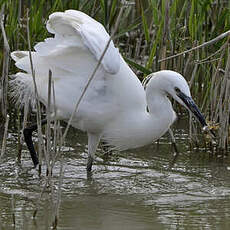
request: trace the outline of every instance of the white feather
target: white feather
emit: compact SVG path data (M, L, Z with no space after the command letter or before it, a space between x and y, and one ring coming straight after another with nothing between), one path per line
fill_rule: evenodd
M102 138L115 148L121 150L139 147L148 144L157 139L164 134L175 120L176 116L170 101L167 96L169 94L175 98L179 103L184 104L177 96L175 92L175 87L179 87L184 94L190 96L189 88L183 77L178 73L171 71L161 71L153 74L146 85L146 93L141 83L133 72L128 66L114 46L113 42L111 42L104 58L79 107L77 112L74 116L72 124L75 127L88 132L89 138L89 156L93 156L97 146L98 141ZM83 90L89 78L92 74L105 47L109 39L109 36L102 25L82 12L71 10L63 12L58 12L50 15L47 25L48 31L54 34L54 38L49 38L35 46L35 50L32 54L32 59L35 72L35 79L38 91L39 99L45 104L47 103L48 93L48 71L52 70L52 78L54 83L56 106L58 113L58 119L68 121ZM34 101L34 89L28 52L22 51L16 51L11 54L12 58L16 61L16 66L27 73L20 72L15 75L15 79L11 82L14 86L14 97L22 103L29 97ZM146 109L148 103L149 113Z
M83 13L70 10L63 13L60 12L50 15L47 27L50 32L55 33L55 37L47 39L43 42L38 43L35 47L35 52L32 52L32 59L35 72L35 78L40 100L46 103L48 95L48 76L49 68L52 72L52 77L54 82L56 105L61 119L68 120L89 78L93 72L97 64L97 60L100 54L103 50L109 37L102 25ZM97 71L95 78L88 90L79 108L77 115L74 119L73 124L80 129L94 132L100 130L103 125L116 117L120 112L125 111L129 108L132 110L139 106L144 109L146 106L145 92L140 82L132 71L127 65L111 41L107 56L103 58L104 62ZM24 103L28 94L34 101L33 87L33 83L31 75L31 67L28 52L22 51L15 51L11 55L16 62L17 67L28 73L25 77L22 73L17 73L14 83L14 92L20 103ZM113 67L108 72L109 66ZM129 92L130 97L127 97L127 92ZM91 46L95 48L90 49Z
M49 16L49 20L47 23L47 28L49 32L54 33L56 37L64 40L63 37L65 37L65 42L68 42L70 47L71 40L72 36L74 39L72 42L72 46L75 46L75 44L79 44L80 39L85 46L89 49L96 59L98 61L108 42L110 37L101 24L93 19L87 15L81 12L73 10L68 10L63 13L61 12L54 13ZM111 41L109 46L102 61L102 65L108 73L114 74L119 71L120 61L120 55L118 49L114 48L114 43ZM78 38L78 41L76 42L75 38Z

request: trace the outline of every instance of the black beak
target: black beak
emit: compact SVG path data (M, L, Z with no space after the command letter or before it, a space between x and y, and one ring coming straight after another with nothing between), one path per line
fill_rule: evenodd
M203 127L207 126L207 124L204 117L193 100L192 98L188 96L181 92L180 92L177 94L178 96L184 103L187 107L193 114L195 116L202 126Z

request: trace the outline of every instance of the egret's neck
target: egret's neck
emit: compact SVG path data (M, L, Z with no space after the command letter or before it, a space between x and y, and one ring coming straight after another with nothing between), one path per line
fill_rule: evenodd
M128 111L122 115L118 116L114 121L109 123L104 130L103 137L111 146L115 146L116 149L123 150L127 149L140 147L150 143L155 140L161 137L168 130L170 126L173 122L175 118L175 113L169 100L166 96L155 93L146 93L148 108L149 106L149 112L140 110L141 111Z
M153 117L154 121L154 122L158 122L163 126L165 126L165 128L169 128L169 127L174 121L176 117L176 115L172 107L171 101L168 98L164 93L157 90L153 90L149 91L146 91L146 98L149 111L150 115Z

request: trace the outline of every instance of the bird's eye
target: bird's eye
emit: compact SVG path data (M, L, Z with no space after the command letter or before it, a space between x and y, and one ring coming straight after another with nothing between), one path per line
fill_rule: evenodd
M174 89L176 93L180 93L182 91L177 87L174 88Z

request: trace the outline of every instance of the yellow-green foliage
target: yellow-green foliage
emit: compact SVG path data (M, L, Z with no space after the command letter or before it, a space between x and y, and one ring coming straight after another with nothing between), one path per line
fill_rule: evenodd
M127 61L137 73L139 77L143 77L150 72L153 72L163 68L172 69L183 74L188 81L192 80L191 83L191 88L193 96L206 114L215 122L219 121L220 117L218 113L220 110L216 102L227 103L220 98L223 93L220 94L223 75L219 70L225 70L227 65L228 55L227 48L228 36L213 44L184 55L163 62L159 60L163 58L185 51L212 39L230 29L230 1L202 0L176 0L172 1L164 0L129 0L125 1L115 0L42 0L1 0L0 6L4 11L4 25L11 50L28 50L27 34L26 33L27 11L29 16L30 34L30 38L32 47L38 42L49 36L45 27L45 23L48 17L52 12L61 11L68 9L75 9L83 11L102 23L110 33L113 30L120 7L124 5L125 9L121 19L115 41L116 44ZM0 37L0 65L2 68L3 53L3 38ZM11 64L9 73L15 72Z

